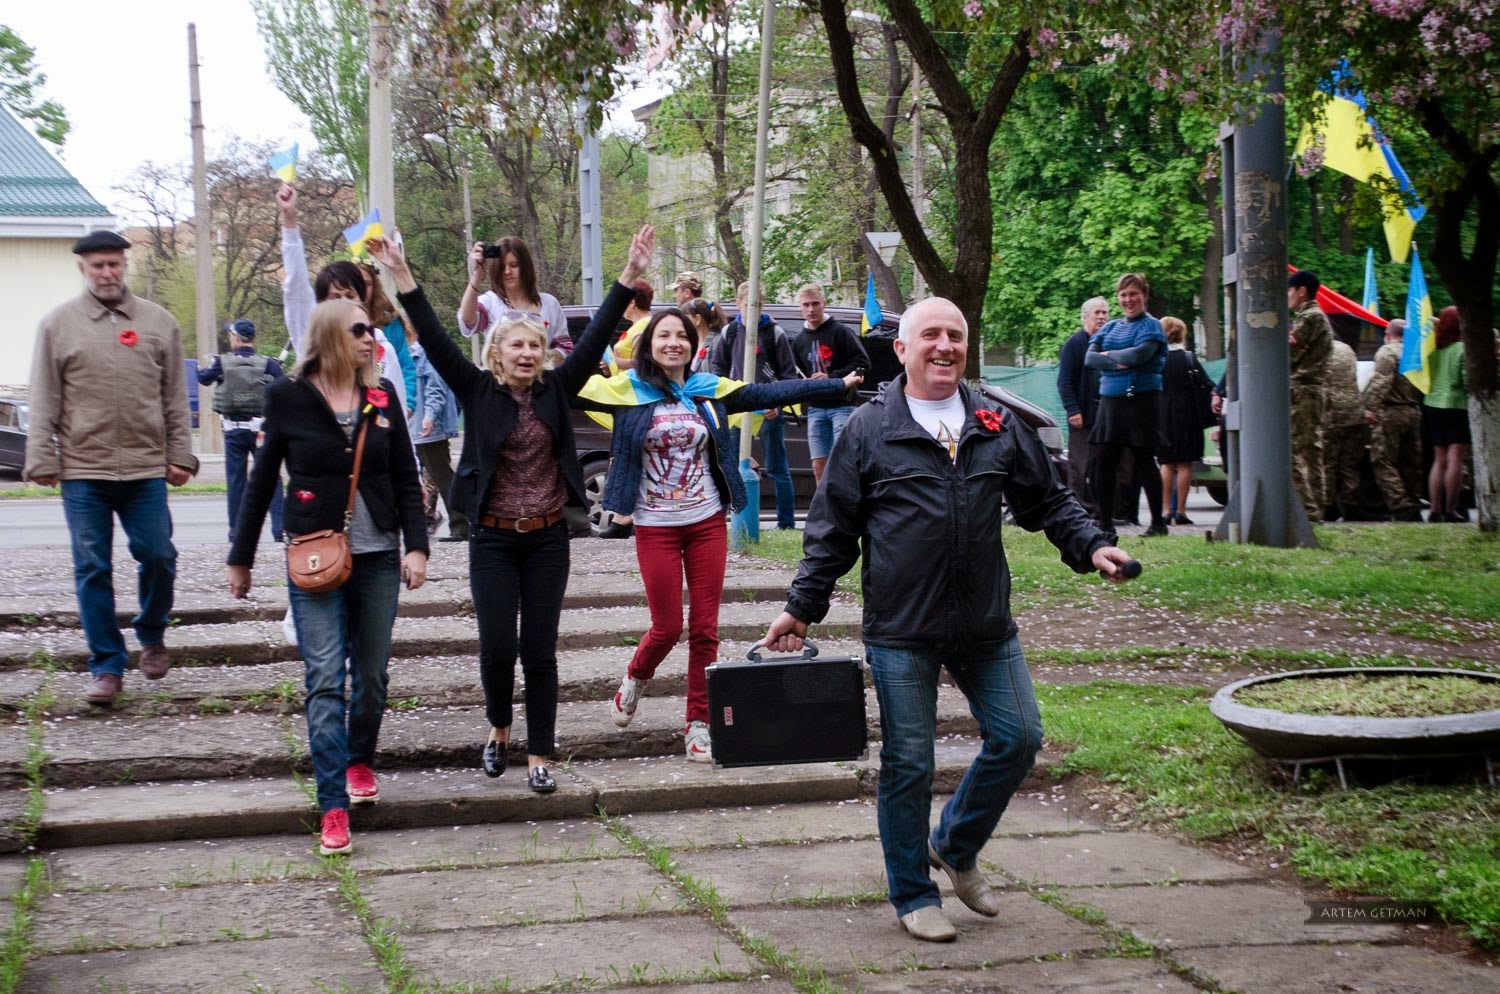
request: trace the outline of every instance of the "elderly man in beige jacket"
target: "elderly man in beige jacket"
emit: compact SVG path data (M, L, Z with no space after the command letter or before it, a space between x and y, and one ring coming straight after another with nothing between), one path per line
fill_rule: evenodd
M149 680L163 677L171 665L163 640L173 599L176 561L166 487L184 485L199 468L191 447L189 411L179 325L167 310L132 294L125 284L127 240L112 232L94 232L74 245L86 288L80 296L54 309L41 321L31 377L30 422L24 477L44 486L60 485L71 540L80 617L91 652L89 701L108 705L120 690L129 655L116 619L112 571L113 520L118 515L139 568L139 612L132 621L141 649L139 667Z

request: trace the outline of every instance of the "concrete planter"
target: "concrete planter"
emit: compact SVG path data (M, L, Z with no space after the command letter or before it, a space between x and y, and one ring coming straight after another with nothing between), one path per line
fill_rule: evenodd
M1500 750L1500 710L1411 718L1329 716L1290 713L1236 703L1233 696L1242 688L1275 681L1314 678L1326 679L1359 674L1380 675L1456 676L1500 683L1500 675L1461 670L1406 667L1293 671L1250 678L1227 685L1215 693L1209 705L1213 714L1263 756L1290 763L1360 757L1397 758L1492 754Z

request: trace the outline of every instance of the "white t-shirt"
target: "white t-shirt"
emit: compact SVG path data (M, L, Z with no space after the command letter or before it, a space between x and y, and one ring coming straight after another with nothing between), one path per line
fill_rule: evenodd
M966 415L966 411L960 394L956 391L950 398L940 401L921 400L907 395L905 399L913 417L934 439L947 448L951 460L955 460L959 440Z
M634 515L636 524L655 527L670 527L696 524L722 512L723 506L710 470L709 428L696 410L691 410L676 402L662 402L654 406L651 422L643 443L643 463Z

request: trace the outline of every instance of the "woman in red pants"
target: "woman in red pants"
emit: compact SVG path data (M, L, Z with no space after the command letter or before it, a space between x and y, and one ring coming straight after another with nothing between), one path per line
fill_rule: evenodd
M634 368L621 376L592 378L579 396L614 413L612 459L602 506L613 514L634 514L637 553L652 621L610 706L615 723L623 728L631 722L646 683L683 634L682 589L685 574L689 593L689 664L685 746L689 760L711 762L705 670L718 653L717 623L727 555L726 511L744 508L746 497L729 439L729 414L789 405L818 396L839 396L863 379L853 372L846 378L747 384L688 369L699 348L697 328L675 307L656 314L642 334Z

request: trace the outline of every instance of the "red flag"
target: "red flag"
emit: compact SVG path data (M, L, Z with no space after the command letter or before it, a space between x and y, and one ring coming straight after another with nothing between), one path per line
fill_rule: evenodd
M1316 301L1325 314L1348 314L1383 329L1388 322L1351 299L1330 289L1325 285L1321 285L1316 295ZM1297 273L1297 267L1288 264L1289 273Z

